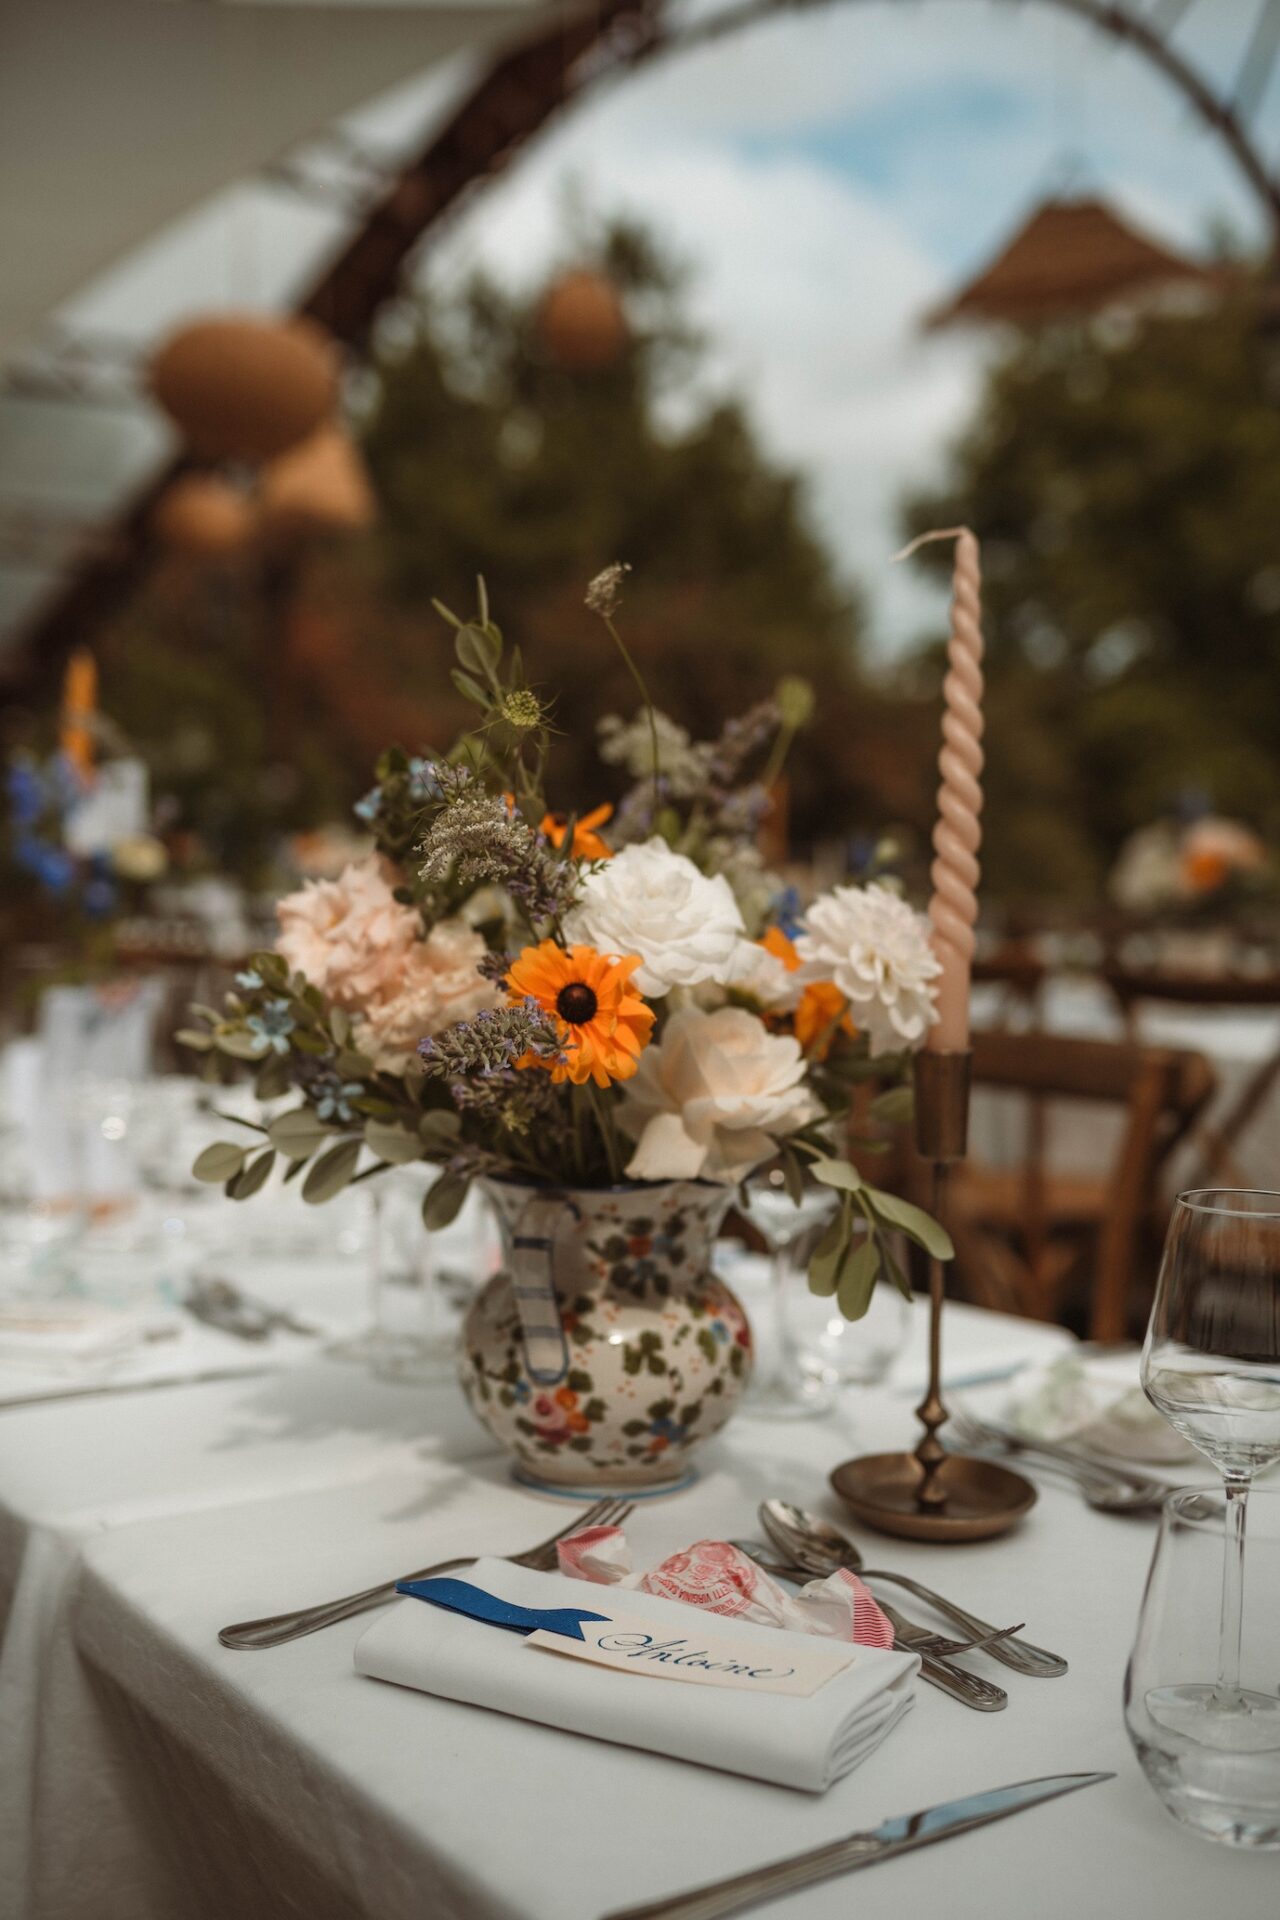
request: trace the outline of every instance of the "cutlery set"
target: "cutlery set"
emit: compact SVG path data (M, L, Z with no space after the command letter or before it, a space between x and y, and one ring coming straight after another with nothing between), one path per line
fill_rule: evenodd
M772 1575L801 1581L847 1569L870 1581L902 1588L960 1630L964 1638L945 1635L907 1616L878 1592L877 1601L894 1629L895 1647L918 1654L923 1678L962 1704L983 1712L1002 1709L1009 1698L1002 1688L956 1664L958 1655L981 1651L1015 1671L1033 1677L1056 1677L1068 1671L1065 1659L1020 1637L1020 1627L995 1627L911 1576L867 1566L857 1546L842 1530L788 1502L774 1498L761 1503L757 1515L770 1544L736 1543ZM994 1788L884 1822L872 1831L855 1833L789 1857L685 1892L604 1916L604 1920L713 1920L847 1872L874 1865L1114 1777L1105 1771L1056 1775ZM393 1600L400 1581L425 1579L472 1563L479 1555L465 1553L325 1603L221 1629L218 1640L229 1649L250 1650L281 1645ZM559 1542L586 1527L620 1525L633 1510L630 1502L608 1496L577 1512L549 1537L520 1553L506 1556L513 1564L539 1571L555 1570Z

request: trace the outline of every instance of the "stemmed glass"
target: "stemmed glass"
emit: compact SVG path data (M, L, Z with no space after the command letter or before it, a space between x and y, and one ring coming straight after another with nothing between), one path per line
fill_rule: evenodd
M781 1168L774 1163L753 1175L749 1181L750 1217L764 1240L771 1259L771 1337L758 1345L756 1370L743 1409L759 1417L791 1419L823 1414L835 1398L831 1382L802 1374L795 1360L788 1324L788 1294L798 1284L803 1284L803 1271L812 1250L838 1205L838 1196L828 1187L806 1181L798 1202L789 1194Z
M1253 1475L1280 1459L1280 1192L1204 1188L1180 1195L1170 1224L1141 1362L1142 1384L1149 1400L1222 1474L1225 1495L1224 1544L1216 1681L1181 1687L1175 1710L1211 1744L1231 1738L1229 1725L1251 1715L1280 1713L1280 1700L1241 1690L1244 1561L1248 1491Z

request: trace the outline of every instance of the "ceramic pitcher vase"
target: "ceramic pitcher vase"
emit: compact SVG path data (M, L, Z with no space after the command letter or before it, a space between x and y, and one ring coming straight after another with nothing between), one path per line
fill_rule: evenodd
M732 1195L724 1186L683 1182L601 1190L550 1190L497 1180L483 1183L500 1219L506 1263L474 1300L463 1327L459 1358L462 1384L473 1409L497 1441L515 1457L518 1476L573 1490L658 1486L686 1478L692 1453L729 1419L750 1374L752 1351L747 1315L731 1291L711 1270L711 1245Z

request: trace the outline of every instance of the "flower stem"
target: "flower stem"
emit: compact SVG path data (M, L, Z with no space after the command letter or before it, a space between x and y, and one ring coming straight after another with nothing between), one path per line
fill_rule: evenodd
M612 618L605 613L604 622L637 688L647 716L649 728L653 761L653 785L655 822L660 802L660 758L655 709L645 683L631 654L621 637Z
M611 1184L617 1185L621 1183L621 1167L612 1117L600 1090L591 1082L587 1082L587 1091L602 1137L609 1168Z

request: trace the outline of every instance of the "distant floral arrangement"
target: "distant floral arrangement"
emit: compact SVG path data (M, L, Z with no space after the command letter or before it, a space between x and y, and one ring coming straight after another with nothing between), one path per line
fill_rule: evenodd
M256 1141L210 1145L194 1170L241 1200L264 1186L279 1155L312 1203L394 1165L427 1159L443 1168L423 1207L429 1227L448 1223L477 1175L573 1189L686 1179L734 1185L778 1154L795 1193L807 1173L841 1190L842 1206L817 1258L816 1281L848 1311L863 1310L879 1273L903 1281L877 1228L886 1224L936 1241L928 1216L867 1184L839 1154L855 1083L899 1080L932 1021L936 964L925 921L884 881L835 887L802 913L757 850L772 785L813 703L809 687L794 679L704 743L652 708L615 622L623 569L612 568L587 593L634 678L643 703L636 719L600 722L601 757L633 781L618 805L556 812L545 790L552 714L490 618L482 584L478 615L466 622L439 608L455 630L455 687L477 710L476 724L444 754L387 752L357 813L376 839L373 853L279 901L276 948L255 956L221 1011L196 1009L202 1024L181 1036L190 1047L252 1063L262 1098L298 1092L302 1102L258 1130Z
M1275 889L1276 874L1263 841L1251 828L1235 820L1205 813L1188 824L1161 820L1138 830L1123 844L1108 886L1115 903L1129 912L1159 915L1219 910L1262 897Z

